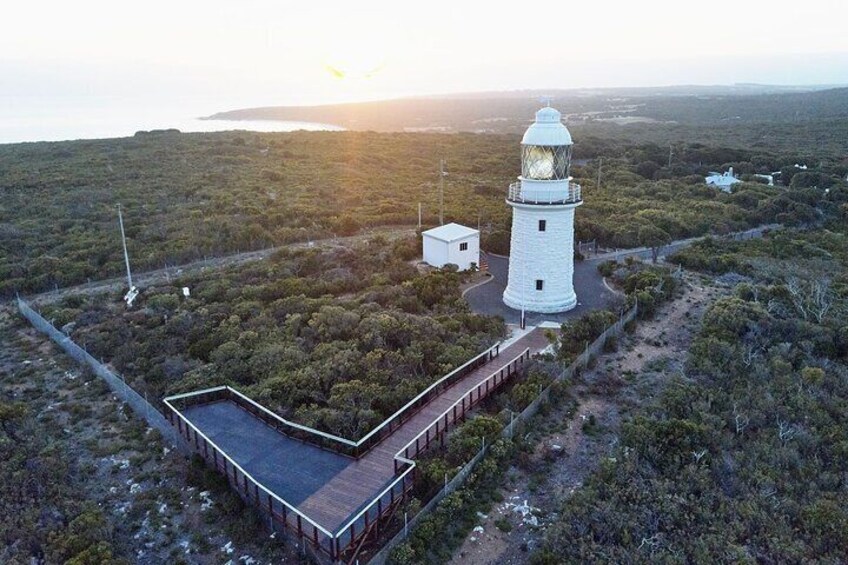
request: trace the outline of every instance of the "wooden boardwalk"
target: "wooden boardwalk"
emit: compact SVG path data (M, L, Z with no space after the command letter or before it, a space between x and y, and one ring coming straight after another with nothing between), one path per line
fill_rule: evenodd
M542 329L537 328L507 347L500 350L500 355L472 372L433 399L416 414L366 454L349 465L297 506L298 510L309 516L331 531L336 531L360 509L371 501L395 476L395 455L427 428L459 399L528 348L533 355L549 345Z

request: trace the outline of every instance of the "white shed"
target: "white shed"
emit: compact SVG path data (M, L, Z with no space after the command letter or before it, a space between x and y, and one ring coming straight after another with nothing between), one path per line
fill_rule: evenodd
M448 264L456 264L460 271L470 269L472 262L479 267L479 231L471 228L454 223L450 223L423 232L423 258L425 262L435 267L442 267Z
M733 185L741 182L734 174L733 167L730 167L728 171L724 173L710 172L709 176L705 177L706 184L714 186L727 193L732 192Z

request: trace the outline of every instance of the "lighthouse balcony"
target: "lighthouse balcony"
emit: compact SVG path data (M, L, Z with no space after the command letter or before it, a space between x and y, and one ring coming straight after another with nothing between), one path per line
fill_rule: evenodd
M582 202L581 189L580 185L569 183L565 189L561 186L557 186L555 190L546 190L530 189L526 184L522 187L521 181L510 184L508 191L507 200L513 202L524 204L543 205L559 205L576 204Z

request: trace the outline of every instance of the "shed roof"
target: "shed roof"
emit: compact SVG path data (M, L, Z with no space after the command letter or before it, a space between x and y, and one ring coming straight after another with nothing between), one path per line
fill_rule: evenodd
M422 235L427 236L446 242L450 242L474 235L479 235L478 230L454 223L450 223L423 232Z

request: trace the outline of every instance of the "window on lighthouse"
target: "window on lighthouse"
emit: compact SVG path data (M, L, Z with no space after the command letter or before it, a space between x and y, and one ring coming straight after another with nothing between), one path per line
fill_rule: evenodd
M538 291L542 291L543 289L544 280L538 279L536 281L536 290Z
M563 180L568 178L572 146L546 146L524 145L522 149L522 176L527 179L538 180Z
M546 220L539 220L539 231L542 232L546 231Z
M526 153L525 158L525 165L527 176L532 179L550 179L554 177L554 151L552 147L535 146L531 146Z

